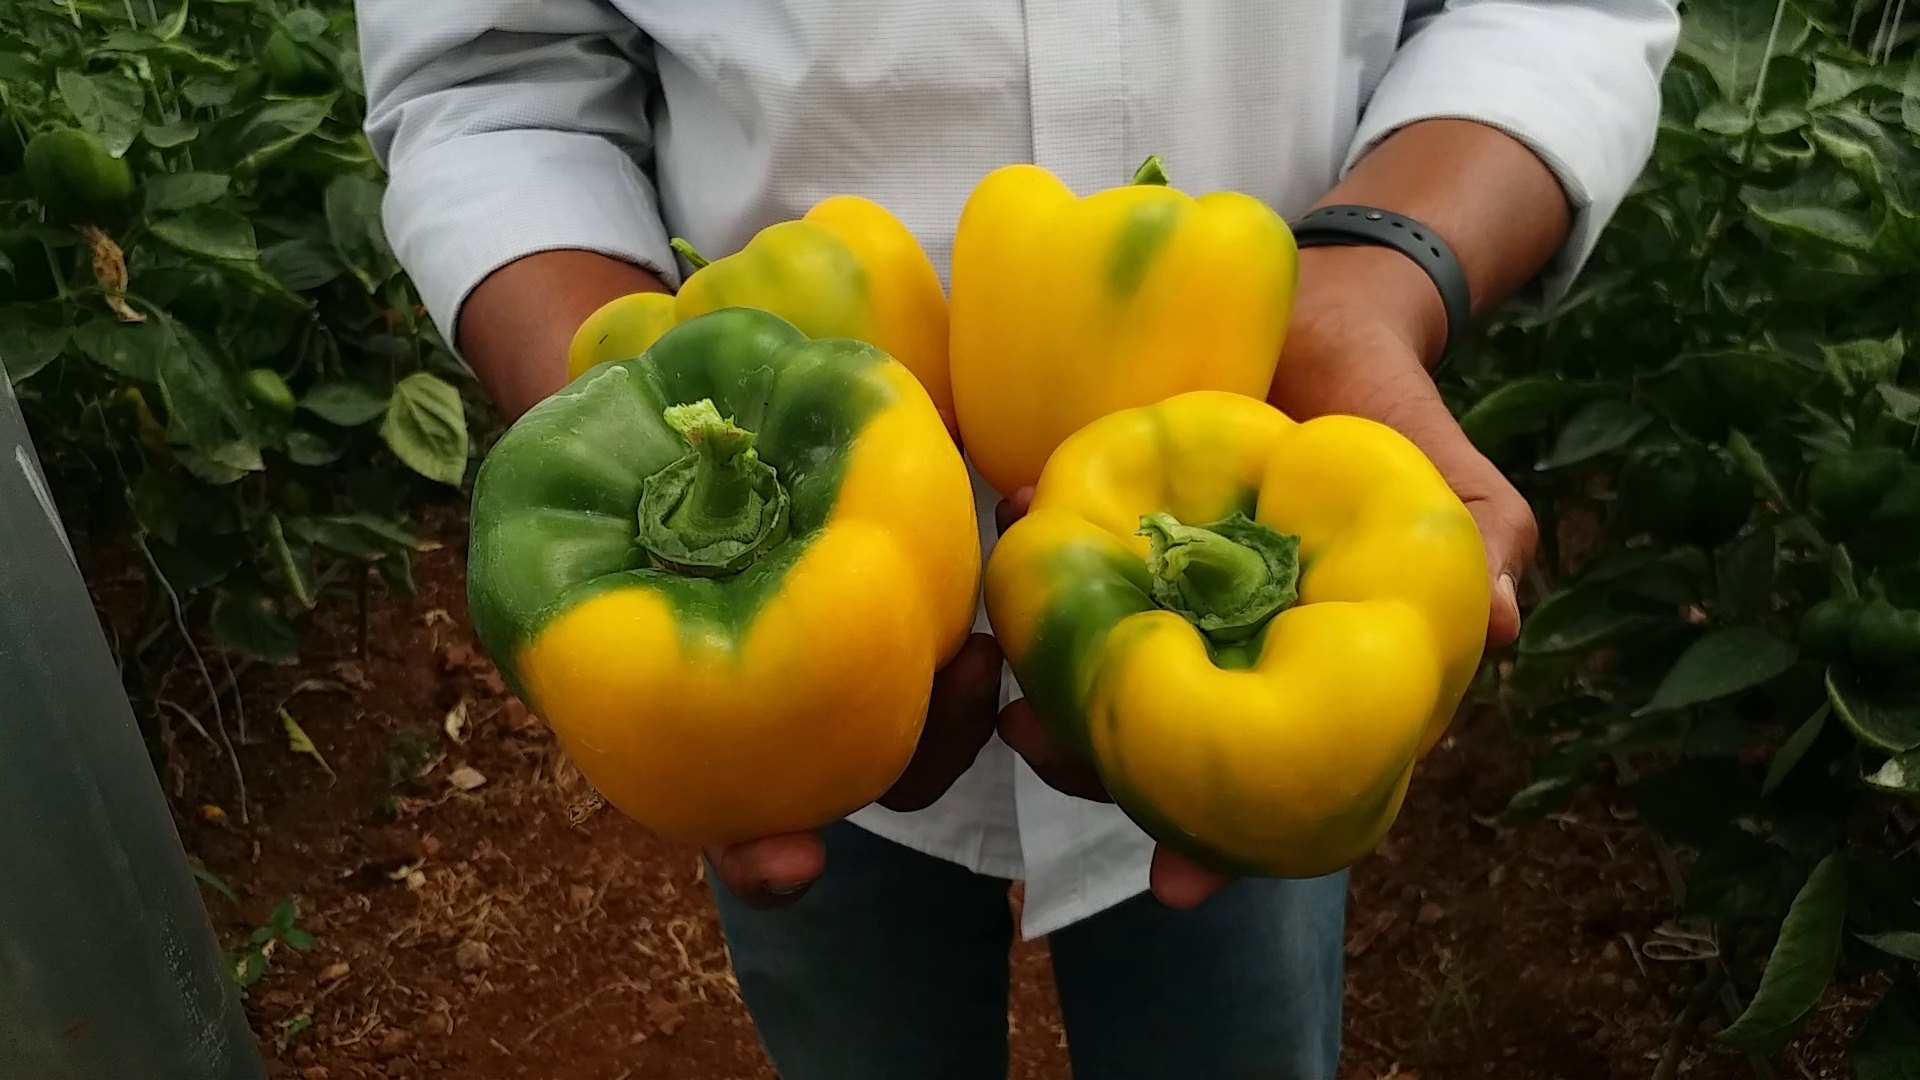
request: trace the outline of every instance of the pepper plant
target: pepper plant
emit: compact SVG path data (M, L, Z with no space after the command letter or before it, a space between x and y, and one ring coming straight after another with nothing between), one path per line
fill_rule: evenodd
M1920 62L1901 0L1688 0L1654 155L1573 292L1550 311L1507 317L1448 373L1445 386L1469 434L1530 497L1544 532L1525 628L1514 652L1484 670L1482 683L1516 729L1545 747L1534 782L1513 797L1510 822L1554 811L1582 784L1605 784L1653 832L1672 872L1681 914L1705 927L1700 998L1733 1004L1720 1044L1763 1057L1779 1052L1805 1024L1833 978L1878 970L1890 987L1853 1045L1853 1069L1862 1080L1911 1076L1920 1051L1920 454L1920 352Z
M122 652L123 667L137 668L145 647L209 624L220 642L244 657L285 662L297 654L296 620L333 588L362 588L371 567L396 588L411 589L412 514L422 503L454 496L469 474L469 374L436 335L381 231L382 174L362 133L364 102L350 4L336 0L309 7L264 0L13 0L0 6L0 355L21 400L70 528L105 544L123 546L149 569L154 630Z

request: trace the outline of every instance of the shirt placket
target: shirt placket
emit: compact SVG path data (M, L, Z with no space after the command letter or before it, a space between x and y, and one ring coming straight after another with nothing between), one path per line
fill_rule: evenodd
M1133 166L1125 163L1125 97L1120 0L1027 0L1025 7L1034 163L1052 172L1078 194L1084 195L1125 182Z

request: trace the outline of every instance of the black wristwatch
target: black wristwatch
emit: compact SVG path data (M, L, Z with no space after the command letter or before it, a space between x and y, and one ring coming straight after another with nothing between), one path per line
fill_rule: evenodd
M1443 359L1458 344L1470 324L1472 311L1470 289L1465 273L1447 243L1433 230L1417 220L1384 209L1355 205L1330 205L1309 212L1292 227L1297 248L1334 245L1353 246L1381 246L1395 249L1413 260L1431 278L1442 299L1448 323Z

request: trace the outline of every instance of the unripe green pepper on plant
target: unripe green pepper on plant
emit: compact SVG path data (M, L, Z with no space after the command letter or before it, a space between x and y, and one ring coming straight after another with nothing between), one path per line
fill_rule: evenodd
M1622 466L1618 479L1621 506L1632 525L1666 542L1714 548L1735 536L1749 516L1754 499L1753 483L1721 452L1687 447L1675 442L1658 442L1636 449Z

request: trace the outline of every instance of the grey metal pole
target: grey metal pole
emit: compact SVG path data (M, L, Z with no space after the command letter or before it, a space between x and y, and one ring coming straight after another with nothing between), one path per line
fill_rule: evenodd
M106 641L54 510L4 369L0 369L0 1079L30 1080L258 1080L262 1065Z

